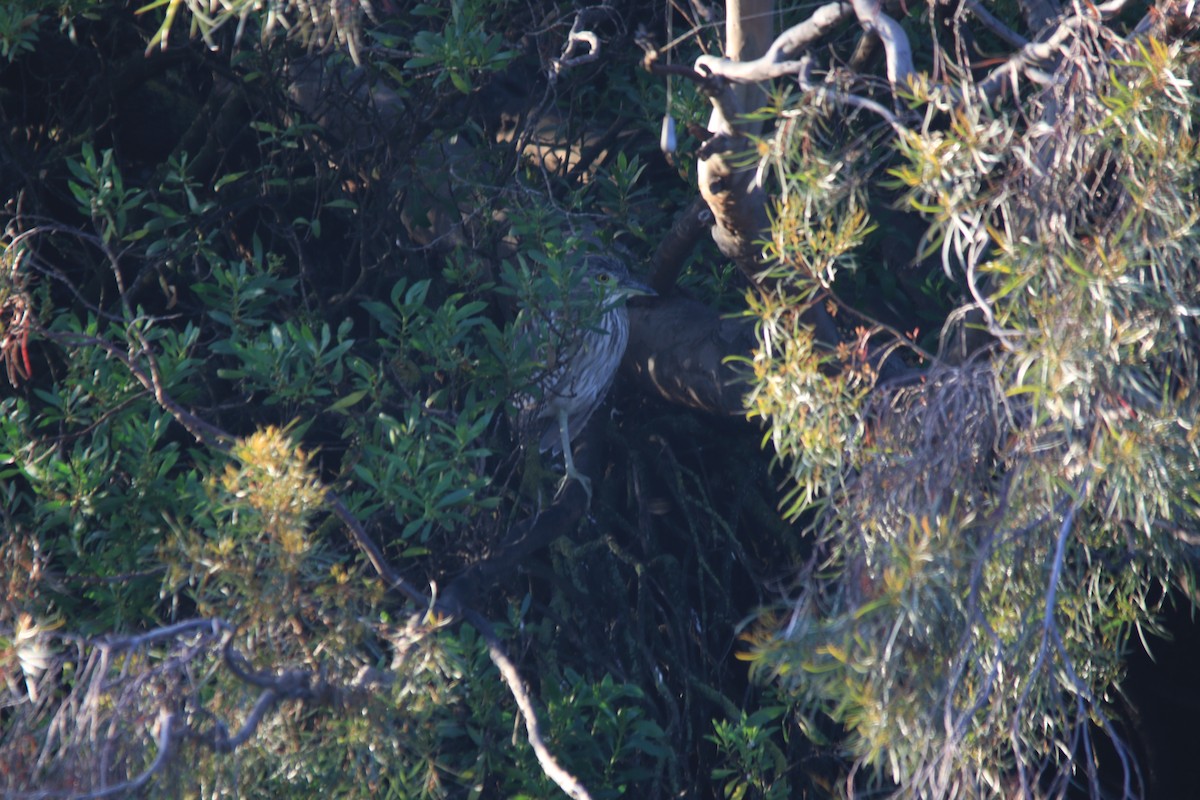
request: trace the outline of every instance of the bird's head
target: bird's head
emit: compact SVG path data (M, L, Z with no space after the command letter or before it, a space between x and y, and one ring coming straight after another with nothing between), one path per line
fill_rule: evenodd
M655 296L656 292L647 285L631 276L623 264L618 260L604 256L592 255L585 260L584 288L600 295L605 306L630 297L641 296Z

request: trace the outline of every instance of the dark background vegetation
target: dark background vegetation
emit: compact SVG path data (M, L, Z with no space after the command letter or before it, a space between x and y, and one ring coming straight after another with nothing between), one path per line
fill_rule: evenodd
M1188 590L1199 495L1192 434L1173 428L1182 456L1137 431L1124 457L1161 463L1172 483L1112 489L1054 472L1052 499L1006 487L1041 468L1040 454L1119 426L1107 410L1142 403L1120 376L1130 362L1165 381L1141 390L1185 420L1193 408L1194 319L1116 365L1076 420L1015 415L922 513L892 506L867 480L908 445L874 401L966 365L1003 361L995 329L957 313L971 303L966 267L942 259L939 210L918 204L888 124L837 104L791 117L799 132L773 160L776 195L821 196L806 158L843 159L821 225L866 214L822 281L779 276L801 261L779 244L759 274L717 250L697 212L697 170L711 107L701 81L647 71L645 47L695 29L670 51L670 64L721 52L723 9L699 3L393 3L286 6L287 32L258 8L209 31L186 4L23 0L0 12L0 187L5 225L0 330L5 367L0 444L2 558L0 783L6 792L83 794L148 775L150 794L538 798L556 792L524 739L516 706L487 651L497 635L536 699L548 747L596 797L799 797L895 791L933 797L881 751L844 744L880 699L850 677L818 701L793 683L806 673L841 674L787 651L803 607L870 621L902 560L843 548L833 530L870 542L934 535L972 544L954 567L965 573L988 546L1015 563L1011 584L1025 598L1012 653L1036 644L1043 585L1022 577L1052 560L1054 533L1076 516L1114 540L1080 534L1079 580L1062 591L1074 622L1080 681L1045 693L1089 698L1080 726L1103 708L1140 766L1131 795L1185 797L1199 740L1184 720L1200 703L1190 666L1198 650ZM574 484L556 498L556 460L522 446L509 407L539 376L519 321L562 303L564 270L595 249L618 254L661 295L636 304L630 357L608 403L593 418L577 456L595 487L590 505ZM831 451L857 454L805 473L799 435L741 400L758 379L752 347L814 312L827 328L811 359L775 367L830 377L809 425L828 425ZM985 27L971 41L966 78L947 66L954 4L885 8L909 30L918 71L980 82L1012 47ZM814 47L832 86L895 105L883 78L888 58L851 22ZM1106 792L1130 774L1099 728L1074 767L1048 744L1031 773L1052 794L1095 794L1083 765L1096 761ZM1181 277L1129 276L1195 307L1197 271L1189 253ZM915 633L898 681L918 684L936 649ZM957 617L940 609L913 625L941 644L958 641ZM1197 75L1188 20L1169 31L1180 74ZM801 89L780 80L766 96L771 121L800 106ZM1100 220L1070 219L1071 242L1123 241ZM840 528L830 516L866 496L889 508ZM1009 552L979 532L1034 530L1040 544ZM1031 38L1029 4L995 3L994 13ZM958 131L912 97L914 131ZM1094 197L1119 196L1125 162L1115 156ZM659 150L660 118L669 107L679 126L678 151ZM600 37L594 60L567 48L573 26ZM879 478L921 487L929 474L918 452L908 470ZM1194 199L1195 160L1180 156L1175 192ZM999 759L994 772L1006 793L1020 794L1015 761ZM1111 26L1126 35L1151 8L1133 3ZM405 583L400 591L362 550L367 541ZM163 627L201 618L222 623L156 639ZM982 435L947 411L944 438ZM1034 100L1001 122L1029 132ZM780 8L778 31L813 12L806 6ZM839 622L821 630L825 655L838 652ZM673 364L674 389L658 384L653 364ZM1093 590L1116 608L1088 617ZM111 702L89 706L87 688L105 686ZM672 225L681 225L687 247L665 248ZM1009 528L1004 515L1028 499L1030 512ZM765 297L789 309L777 329ZM776 233L796 220L772 207ZM249 720L250 743L229 738ZM248 710L272 691L263 717ZM987 794L978 784L944 794ZM810 485L823 502L799 502Z

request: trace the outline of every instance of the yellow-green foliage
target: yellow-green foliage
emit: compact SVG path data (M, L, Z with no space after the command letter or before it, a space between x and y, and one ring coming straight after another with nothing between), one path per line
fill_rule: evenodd
M1196 51L1147 40L1126 47L1127 59L1098 55L1113 43L1081 31L1058 79L1085 81L1096 88L1056 107L1045 93L991 106L964 90L913 85L913 107L925 115L898 135L888 177L862 173L904 193L900 199L927 221L927 247L962 289L960 312L951 314L944 333L952 341L968 323L983 346L966 360L949 350L925 373L861 400L872 379L845 358L820 374L810 331L795 322L806 297L761 301L753 309L762 319L751 410L770 419L769 437L804 499L825 501L812 523L819 545L789 616L764 618L748 636L753 670L793 690L813 736L828 717L847 728L847 750L910 796L973 797L1044 779L1058 792L1078 759L1091 763L1080 743L1098 731L1123 748L1109 720L1109 690L1122 675L1122 656L1130 640L1153 630L1169 588L1187 582L1200 515L1200 437L1196 434L1200 289L1194 192L1200 164L1194 146ZM776 223L776 242L813 242L831 237L799 234L787 226L831 224L782 213ZM787 176L822 168L830 157L796 151L779 168Z

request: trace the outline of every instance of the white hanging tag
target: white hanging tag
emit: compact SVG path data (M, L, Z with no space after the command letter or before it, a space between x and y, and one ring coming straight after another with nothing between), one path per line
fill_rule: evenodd
M674 153L676 149L676 140L675 119L669 114L665 114L663 120L660 141L660 148L664 154L670 155Z

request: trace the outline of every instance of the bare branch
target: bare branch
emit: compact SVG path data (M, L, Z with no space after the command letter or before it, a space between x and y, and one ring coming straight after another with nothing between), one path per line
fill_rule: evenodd
M800 85L804 90L812 92L821 98L837 104L855 107L875 113L881 117L898 133L902 133L908 130L896 115L876 101L814 83L811 79L811 60L806 57L799 62L800 67L797 77ZM790 110L782 112L782 117L796 116L796 112Z
M1194 31L1197 21L1197 5L1195 0L1170 0L1164 4L1157 4L1140 20L1133 33L1135 38L1154 37L1159 38L1172 37L1190 29Z
M673 290L680 271L687 257L692 251L701 234L713 222L711 213L702 197L696 197L688 207L678 215L671 228L661 239L651 260L653 267L653 274L650 282L653 289L661 296L665 297Z
M173 755L173 725L175 715L162 708L155 723L157 751L154 761L141 773L133 779L97 790L84 793L49 791L16 794L11 796L23 800L40 800L54 798L70 798L70 800L95 800L133 793L145 787L153 777L164 769Z
M801 63L794 58L812 46L815 42L851 17L853 9L849 2L833 2L820 7L807 19L783 32L761 57L747 61L739 61L711 56L702 56L694 63L697 73L715 75L735 83L758 82L784 76L798 71Z
M266 716L281 700L292 699L319 705L334 705L373 686L363 679L341 685L308 670L293 670L278 674L247 671L248 660L231 645L235 629L222 618L200 618L158 628L141 634L77 642L78 654L57 655L57 667L43 671L49 680L60 680L63 664L73 661L82 667L47 728L38 769L50 773L62 772L61 755L72 752L75 760L66 771L86 773L102 787L84 792L49 789L5 794L23 800L64 797L103 798L140 791L177 756L177 743L188 739L219 753L230 753L251 739ZM222 723L202 732L186 722L187 716L173 709L200 703L197 697L202 688L190 675L199 663L219 657L234 677L263 690L237 732L230 736ZM118 761L136 761L136 748L141 735L136 720L147 718L147 706L157 706L157 715L151 728L157 751L151 763L133 778L109 784L110 768L90 762L118 748L127 751ZM35 711L13 717L11 724L31 732L39 727ZM146 648L164 646L150 658Z
M476 612L467 612L466 619L479 630L488 646L489 656L498 669L510 692L516 701L526 727L527 738L545 774L573 800L591 800L591 796L579 780L559 765L546 746L541 734L540 723L531 698L517 669L505 652L502 644L490 623Z
M880 38L885 50L888 78L894 92L898 86L906 86L915 70L912 59L911 47L906 34L900 24L883 12L882 0L852 0L853 10L861 26L868 32L873 32Z
M550 80L554 81L565 70L596 61L599 57L601 48L599 38L594 32L582 29L583 10L576 14L572 27L564 44L561 56L551 60ZM587 48L585 52L577 55L576 52L581 44Z
M995 98L1005 85L1014 84L1022 72L1027 72L1032 66L1044 64L1061 56L1063 44L1075 33L1077 19L1064 22L1045 40L1027 44L1019 51L1015 53L1001 66L994 70L983 80L978 83L975 90L978 96L990 100Z

